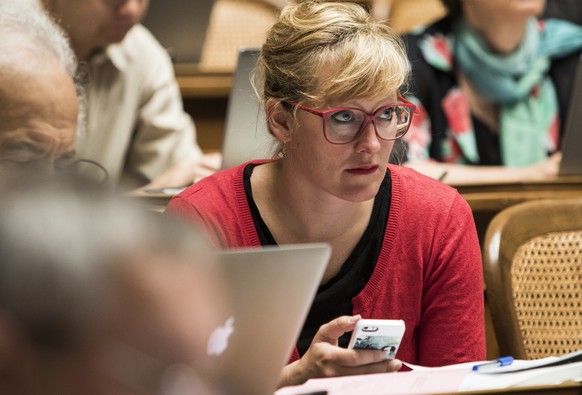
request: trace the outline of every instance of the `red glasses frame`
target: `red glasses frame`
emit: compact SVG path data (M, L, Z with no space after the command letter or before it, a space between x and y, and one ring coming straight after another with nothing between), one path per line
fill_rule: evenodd
M339 107L323 111L304 106L294 102L282 102L315 115L321 117L323 121L323 130L324 137L329 143L339 145L348 144L356 140L361 135L363 131L370 122L374 125L374 129L377 137L382 140L387 141L394 141L399 139L405 135L409 129L412 122L413 113L416 112L416 105L407 100L403 96L398 96L399 102L381 106L371 113L368 113L360 108L350 107ZM344 142L334 142L329 139L326 132L326 115L328 114L337 112L344 110L356 110L365 114L365 118L360 129L351 140ZM379 135L375 121L376 115L382 110L388 107L395 107L397 106L410 108L410 116L408 125L405 131L395 138L384 138Z

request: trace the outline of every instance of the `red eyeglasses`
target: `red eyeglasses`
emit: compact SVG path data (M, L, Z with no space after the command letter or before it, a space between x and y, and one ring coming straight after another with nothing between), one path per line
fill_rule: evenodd
M386 105L377 109L372 113L368 113L359 108L342 107L321 111L291 102L283 102L287 104L318 116L323 119L323 130L325 139L330 143L335 144L346 144L355 141L370 122L374 125L376 134L379 139L390 141L396 140L402 137L408 130L410 126L413 114L416 110L416 106L399 95L400 102Z

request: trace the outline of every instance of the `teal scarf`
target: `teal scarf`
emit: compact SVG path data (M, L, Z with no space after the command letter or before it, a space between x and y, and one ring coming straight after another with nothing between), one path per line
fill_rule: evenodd
M548 73L551 63L551 58L565 56L582 47L582 28L572 23L551 19L546 21L544 29L540 31L537 20L533 18L527 24L524 39L515 52L509 55L500 55L491 53L485 41L468 25L461 18L455 23L456 44L455 55L462 71L475 86L479 92L487 98L501 105L500 112L500 136L502 160L504 165L513 166L526 166L543 160L547 155L548 132L558 115L558 106L556 92Z

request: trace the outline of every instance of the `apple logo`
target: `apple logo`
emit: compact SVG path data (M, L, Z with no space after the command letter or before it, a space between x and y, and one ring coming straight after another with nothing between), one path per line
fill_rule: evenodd
M225 322L224 326L220 326L214 329L208 341L207 347L207 351L208 355L221 355L225 351L228 346L228 341L230 337L234 331L234 317L232 316Z

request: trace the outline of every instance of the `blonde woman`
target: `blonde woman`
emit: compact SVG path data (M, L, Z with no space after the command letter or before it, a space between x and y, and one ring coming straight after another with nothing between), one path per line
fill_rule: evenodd
M456 191L411 170L387 164L395 142L407 132L415 107L398 96L408 76L409 65L401 44L389 28L373 19L364 9L355 4L307 1L284 9L278 22L272 27L262 48L256 78L267 112L268 126L278 145L276 159L254 161L212 176L181 193L169 205L169 212L189 217L204 227L217 246L226 248L327 241L333 248L332 256L289 365L283 371L280 385L299 384L310 378L395 371L401 367L401 361L385 361L383 351L345 349L350 334L359 318L404 319L407 329L397 357L405 361L432 366L483 359L485 355L481 261L477 237L469 207Z

